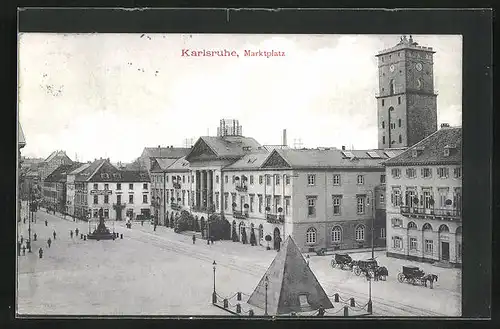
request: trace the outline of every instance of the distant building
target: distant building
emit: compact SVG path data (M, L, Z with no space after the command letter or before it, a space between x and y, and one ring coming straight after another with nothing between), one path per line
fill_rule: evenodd
M60 150L52 152L44 161L42 165L39 167L40 173L40 178L42 182L49 175L57 168L61 165L69 165L73 163L73 162L67 155L65 151Z
M172 159L178 159L182 157L187 155L191 148L184 148L169 146L171 147L145 147L141 155L137 160L137 163L132 165L131 169L136 170L142 170L149 171L151 168L151 164L152 158Z
M43 189L42 195L45 205L61 213L67 213L68 208L67 205L67 176L68 174L82 165L81 163L74 163L67 165L61 165L45 178L42 189Z
M103 209L104 218L111 220L123 220L127 217L133 219L139 214L150 215L150 208L151 204L150 193L150 178L147 172L119 170L110 163L109 159L101 159L84 165L72 172L68 177L68 199L74 198L73 206L74 216L81 218L97 218L99 210Z
M462 263L462 129L443 125L442 128L399 155L385 162L386 172L386 193L388 256L428 262L440 261L458 265Z

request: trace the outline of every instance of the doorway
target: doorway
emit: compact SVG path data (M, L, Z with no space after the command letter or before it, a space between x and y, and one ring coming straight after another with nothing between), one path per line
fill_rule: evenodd
M449 242L441 242L441 260L445 261L449 261L450 260L449 247Z
M279 250L280 248L281 241L280 232L279 228L276 227L274 230L274 235L273 239L274 243L274 250Z

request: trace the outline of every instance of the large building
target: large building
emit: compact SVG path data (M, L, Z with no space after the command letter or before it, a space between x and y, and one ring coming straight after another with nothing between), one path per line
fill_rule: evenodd
M101 159L84 165L72 172L68 177L68 192L67 200L73 199L73 206L74 216L82 218L86 218L90 217L97 218L100 209L103 209L104 218L112 220L123 220L127 217L133 219L139 214L150 215L150 207L151 203L150 194L150 178L147 172L124 170L120 170L113 166L108 159Z
M188 154L191 148L184 148L169 146L171 147L161 147L160 145L157 147L145 147L141 155L133 164L129 165L129 169L144 171L150 171L152 163L152 159L156 158L165 159L178 159Z
M459 265L462 261L462 211L462 129L442 125L441 129L434 133L399 155L385 162L386 169L387 205L387 233L388 245L387 252L388 256L399 257L413 260L433 262L438 261Z
M410 37L403 36L398 44L391 48L381 51L377 54L379 73L379 92L377 96L378 120L378 149L409 147L417 143L437 130L437 111L436 94L434 90L433 71L433 48L420 46Z

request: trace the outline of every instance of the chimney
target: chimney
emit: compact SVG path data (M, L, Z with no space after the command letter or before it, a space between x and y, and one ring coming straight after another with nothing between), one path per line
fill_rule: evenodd
M450 127L449 123L442 123L441 126L441 128L449 128Z
M287 146L287 140L286 129L283 129L283 139L282 144L283 146Z
M342 149L342 151L345 151L345 146L343 144Z

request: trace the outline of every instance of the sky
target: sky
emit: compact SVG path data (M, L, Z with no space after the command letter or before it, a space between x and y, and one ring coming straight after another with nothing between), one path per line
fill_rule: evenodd
M19 119L28 144L22 150L22 156L47 158L53 150L64 150L72 160L89 161L102 157L115 161L130 162L140 156L144 147L171 146L184 147L186 137L195 140L200 136L215 135L220 119L238 119L243 128L243 135L253 137L262 145L281 145L282 129L287 129L288 146L294 147L300 138L302 147L340 147L344 145L358 149L377 148L377 109L375 95L378 91L377 51L397 45L401 35L257 35L203 34L64 34L24 33L19 35ZM414 42L434 48L434 79L438 108L438 124L462 125L462 38L458 35L413 35ZM182 57L182 49L236 51L240 57ZM285 56L265 57L246 57L243 50L283 52Z

